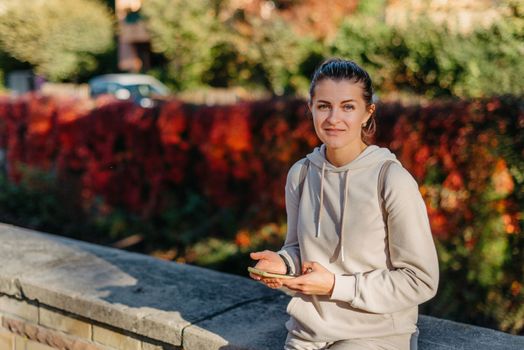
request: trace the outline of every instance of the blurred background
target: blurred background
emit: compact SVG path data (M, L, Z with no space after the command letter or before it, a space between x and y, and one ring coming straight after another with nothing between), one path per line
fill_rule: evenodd
M441 278L438 296L421 306L422 313L497 329L514 334L524 334L524 33L524 2L517 0L165 0L0 0L0 221L13 224L245 276L251 250L280 248L286 235L284 185L288 168L319 144L307 114L307 93L312 72L326 57L337 56L352 59L368 70L374 81L378 103L376 144L389 147L417 180L425 200L440 260Z

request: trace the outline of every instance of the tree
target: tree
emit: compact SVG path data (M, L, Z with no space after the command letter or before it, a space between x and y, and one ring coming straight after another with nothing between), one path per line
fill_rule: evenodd
M93 71L96 67L96 61L93 55L102 53L110 48L113 42L113 20L108 8L95 0L70 0L66 1L56 0L4 0L3 7L0 11L0 48L18 60L32 64L36 72L51 80L63 80L75 78L79 74L86 71Z
M311 39L299 37L288 23L276 12L271 14L270 18L262 18L259 14L232 7L222 0L149 0L143 4L141 11L149 31L153 50L164 55L169 62L168 74L174 81L178 89L189 89L208 84L222 87L235 86L263 87L278 95L305 89L306 79L299 74L299 67L311 49Z
M220 42L223 31L209 0L148 0L142 5L141 13L145 18L148 30L151 36L152 51L163 54L169 61L169 75L174 78L176 86L180 89L189 88L201 85L203 73L211 67L213 59L213 48Z
M232 35L231 39L238 51L248 61L255 72L257 67L261 67L264 82L267 88L277 95L282 95L287 93L299 91L303 92L307 90L308 80L300 74L300 66L306 58L308 53L314 49L314 40L308 37L298 37L290 25L277 15L273 15L271 19L263 19L255 17L246 17L247 23L252 29L243 35Z

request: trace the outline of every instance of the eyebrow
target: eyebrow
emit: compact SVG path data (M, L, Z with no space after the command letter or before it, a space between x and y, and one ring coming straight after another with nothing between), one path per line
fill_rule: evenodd
M342 101L339 103L343 104L341 103L351 102L355 102L357 101L353 99L349 99L347 100ZM319 100L316 102L321 103L328 103L330 104L331 102L323 100Z

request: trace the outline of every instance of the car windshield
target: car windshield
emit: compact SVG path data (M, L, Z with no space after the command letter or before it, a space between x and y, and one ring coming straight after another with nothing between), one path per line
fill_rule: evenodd
M125 85L125 88L129 90L131 94L131 95L138 96L145 96L147 97L153 95L167 95L167 92L162 89L159 88L152 85L146 84L136 84L132 85Z

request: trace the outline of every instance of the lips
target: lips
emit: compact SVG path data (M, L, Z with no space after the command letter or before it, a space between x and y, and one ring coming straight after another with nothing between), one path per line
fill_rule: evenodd
M325 133L328 135L337 135L345 131L346 130L340 129L324 129Z

